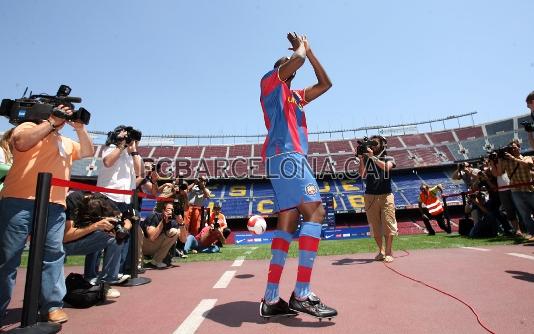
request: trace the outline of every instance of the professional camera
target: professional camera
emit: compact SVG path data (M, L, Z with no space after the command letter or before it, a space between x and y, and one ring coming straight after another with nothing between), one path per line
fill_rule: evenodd
M520 124L523 126L526 132L534 132L534 123L526 121L522 121Z
M107 220L114 225L113 231L115 232L115 238L117 241L119 243L126 239L129 235L129 231L124 228L124 218L120 216L116 216L109 219Z
M510 146L506 146L495 150L490 153L489 155L489 159L493 160L504 159L506 158L506 153L510 153L511 155L511 148Z
M79 103L83 100L79 97L70 97L71 88L65 85L61 85L58 90L55 96L43 94L34 95L30 93L29 97L23 97L15 100L7 99L3 99L0 108L0 115L9 118L9 122L14 125L17 125L24 122L30 122L39 123L53 115L53 116L71 121L82 123L86 125L89 124L91 115L86 109L82 108L75 110L73 103ZM59 105L67 106L73 110L72 115L68 115L58 108Z
M187 190L188 189L188 185L186 181L185 180L181 178L178 178L173 181L173 185L175 186L175 190L177 188L178 190L183 191Z
M218 221L214 222L214 227L215 229L219 229L220 227L220 225Z
M363 140L357 140L358 145L356 155L358 156L367 153L367 148L372 148L370 147L378 146L378 144L377 142L373 140L369 140L368 137L364 137Z
M140 141L142 137L142 133L138 130L133 128L134 127L121 125L117 127L112 131L108 132L108 137L106 143L106 145L112 144L116 145L125 139L126 144L128 145L135 141ZM126 135L123 137L118 137L123 130L126 131Z

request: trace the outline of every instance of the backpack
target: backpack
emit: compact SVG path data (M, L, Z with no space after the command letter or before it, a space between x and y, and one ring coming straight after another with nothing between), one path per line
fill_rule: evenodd
M63 300L75 308L87 308L103 302L106 300L106 293L104 283L102 282L96 285L93 285L86 280L81 274L75 273L70 273L65 280L67 292Z

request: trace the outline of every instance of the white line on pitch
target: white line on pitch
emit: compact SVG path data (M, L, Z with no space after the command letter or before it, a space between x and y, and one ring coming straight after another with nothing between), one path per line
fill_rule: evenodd
M213 287L215 289L220 289L225 288L227 287L234 276L236 272L237 271L226 271L217 282Z
M487 252L485 251L490 251L490 249L483 248L471 247L460 247L460 248L473 250L482 251Z
M248 255L252 253L252 251L247 251L243 254Z
M232 267L237 267L242 266L243 263L245 259L245 256L239 256L239 258L238 256L234 262L233 261Z
M191 313L173 333L174 334L193 334L199 327L211 309L213 308L217 301L217 299L203 299Z
M505 254L513 256L527 259L534 260L534 256L527 255L519 253L507 253Z

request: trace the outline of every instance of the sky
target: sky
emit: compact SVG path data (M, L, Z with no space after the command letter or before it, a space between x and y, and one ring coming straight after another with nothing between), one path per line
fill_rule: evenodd
M373 125L388 125L433 119L476 111L474 122L482 123L527 113L525 97L534 87L533 0L505 1L384 1L292 1L124 0L116 1L18 0L0 2L0 41L2 48L0 67L0 98L19 98L27 87L35 93L55 94L60 83L72 87L71 95L83 97L81 105L93 114L88 130L108 131L120 124L132 125L146 134L261 134L266 133L259 98L259 80L280 56L291 54L286 34L291 31L307 35L312 49L330 76L333 88L306 107L309 131L355 128ZM316 79L310 64L306 62L293 82L292 89L313 85ZM0 118L0 132L11 127L6 118Z

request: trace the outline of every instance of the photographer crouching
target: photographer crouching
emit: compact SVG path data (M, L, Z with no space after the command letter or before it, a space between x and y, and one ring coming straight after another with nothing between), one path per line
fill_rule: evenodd
M379 251L375 258L378 261L383 261L388 263L393 261L392 246L394 236L398 235L395 213L395 209L394 196L392 192L391 181L389 171L396 167L393 157L387 156L386 150L387 140L381 136L372 136L369 141L367 138L360 142L357 151L357 155L360 160L359 165L359 175L365 180L366 186L364 197L366 216Z
M74 113L70 107L58 104L46 118L29 122L23 122L15 128L11 142L13 149L13 165L5 180L0 199L0 321L4 316L14 289L17 269L21 262L22 253L28 236L32 230L32 219L35 202L35 192L38 172L50 172L54 178L69 180L73 161L94 155L93 145L84 124L71 118ZM64 262L63 235L65 224L65 201L68 189L61 187L52 187L48 207L47 228L42 271L40 308L41 316L44 320L60 323L67 321L69 316L63 311L63 298L66 292L63 266ZM66 124L70 125L76 133L79 143L61 135L59 132Z
M130 277L126 275L119 275L119 268L122 249L124 245L124 240L128 235L124 228L131 228L131 223L127 218L123 217L116 205L108 198L102 194L79 191L75 191L68 195L66 212L67 218L63 241L66 255L87 255L97 252L104 251L103 267L101 272L97 274L96 268L91 260L87 261L84 270L84 277L96 285L101 281L110 285L120 284ZM107 289L106 298L116 298L120 296L119 290Z
M181 242L185 243L188 233L183 222L181 217L177 218L174 214L173 202L167 202L163 207L163 211L154 213L147 217L141 224L142 235L140 237L143 243L142 246L143 255L148 256L152 256L152 260L148 265L154 268L159 269L169 267L173 254L169 254L169 251L179 238Z

